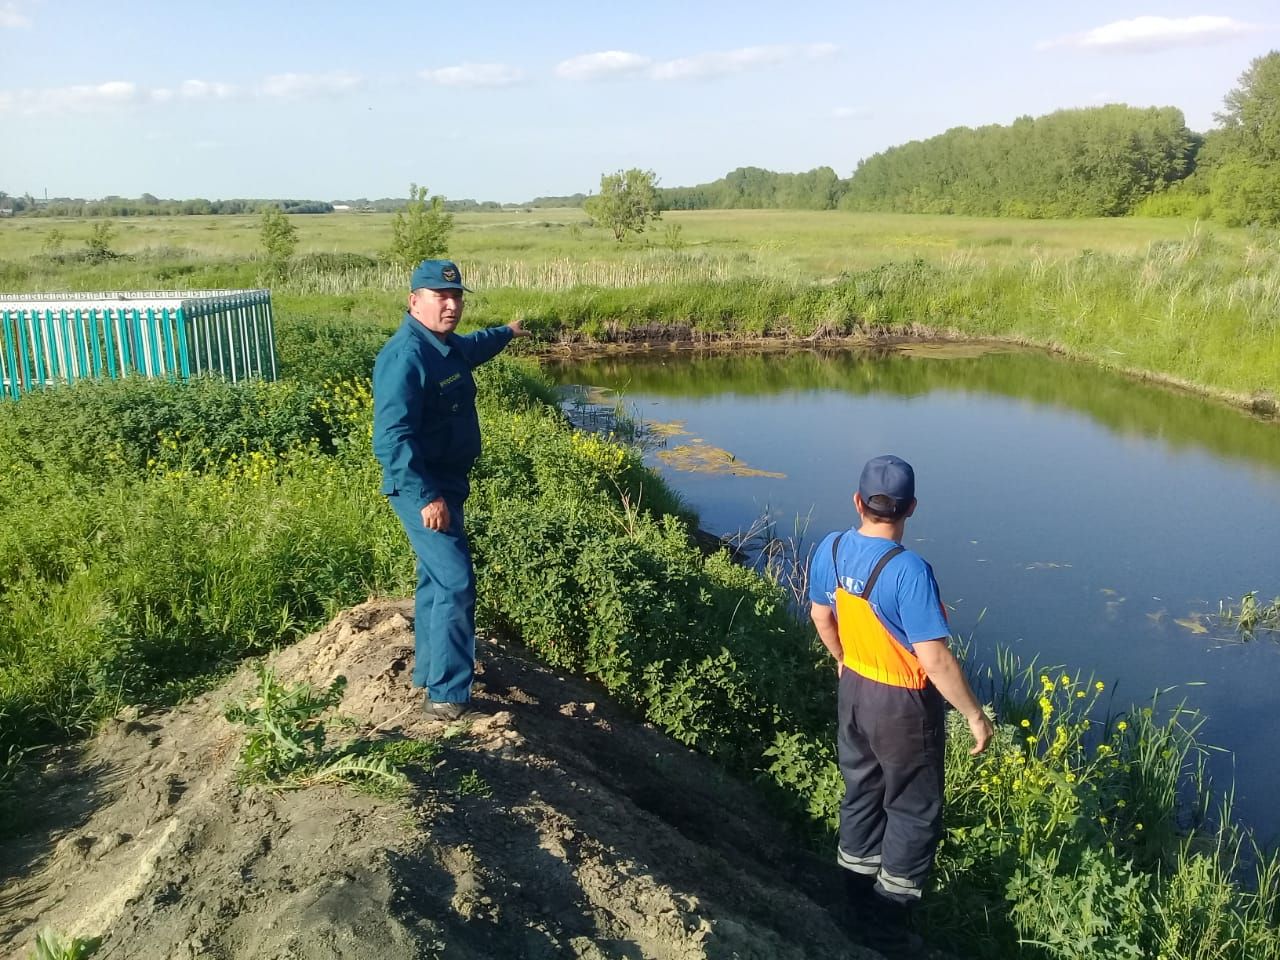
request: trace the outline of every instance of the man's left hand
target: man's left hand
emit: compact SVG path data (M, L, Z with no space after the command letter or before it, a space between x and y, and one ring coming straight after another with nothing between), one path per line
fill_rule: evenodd
M510 322L507 326L512 331L514 338L529 337L533 335L531 331L525 330L522 325L522 321L518 319Z

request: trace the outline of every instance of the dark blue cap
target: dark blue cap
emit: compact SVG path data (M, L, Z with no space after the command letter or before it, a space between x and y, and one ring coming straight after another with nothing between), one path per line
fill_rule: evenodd
M863 503L875 513L887 517L895 518L903 513L915 498L915 481L913 468L901 458L891 455L883 455L869 460L864 467L859 482L859 490Z
M437 290L462 290L470 292L470 288L463 286L460 269L452 260L424 260L413 271L410 282L410 290L426 289Z

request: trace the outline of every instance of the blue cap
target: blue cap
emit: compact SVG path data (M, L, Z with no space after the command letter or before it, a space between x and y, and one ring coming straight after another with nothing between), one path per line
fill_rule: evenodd
M864 505L878 515L895 519L906 511L915 496L915 481L913 468L901 458L891 455L884 455L869 460L864 467L859 482L859 492Z
M462 290L470 292L470 289L463 285L460 271L457 265L451 260L433 260L423 260L413 271L410 282L410 290L426 289L437 290Z

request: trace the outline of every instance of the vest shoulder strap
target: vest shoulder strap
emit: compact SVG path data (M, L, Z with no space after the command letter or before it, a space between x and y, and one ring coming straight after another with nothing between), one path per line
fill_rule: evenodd
M882 555L872 570L859 596L864 599L869 599L873 588L883 570L892 559L905 551L905 547L899 544Z
M869 597L874 586L885 566L895 557L905 551L905 547L899 543L881 556L869 576L862 591L857 595L865 599ZM837 586L839 586L838 561L838 547L843 536L842 533L837 535L833 542L832 551L833 572Z

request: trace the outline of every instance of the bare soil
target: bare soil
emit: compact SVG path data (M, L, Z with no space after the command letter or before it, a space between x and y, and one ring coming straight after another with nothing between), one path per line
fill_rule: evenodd
M274 663L282 679L323 685L339 674L349 678L341 711L378 736L444 738L444 753L433 770L418 769L408 798L379 799L339 785L279 792L240 786L235 772L242 735L222 716L227 703L249 691L254 678L247 667L223 686L175 710L118 716L83 752L48 767L40 796L44 828L10 844L0 857L0 953L27 958L37 931L48 926L66 935L106 937L95 958L262 960L461 958L823 958L875 956L854 946L841 929L837 867L803 849L749 788L609 703L597 687L542 667L516 645L481 641L483 719L450 728L422 714L422 692L411 689L412 607L405 601L374 601L345 612L320 632L279 654Z

